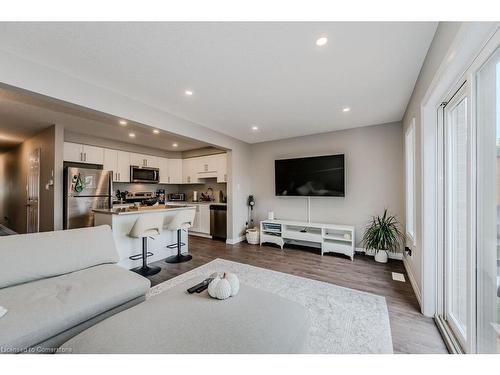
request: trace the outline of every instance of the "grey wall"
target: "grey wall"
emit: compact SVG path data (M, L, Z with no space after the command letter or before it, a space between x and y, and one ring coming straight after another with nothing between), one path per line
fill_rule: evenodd
M461 22L441 22L438 27L435 35L427 54L405 113L403 120L403 124L405 131L410 124L413 118L415 118L416 127L415 164L415 196L416 214L415 229L416 245L411 257L405 256L408 272L415 281L418 295L422 287L422 209L422 167L421 163L422 157L421 151L422 147L421 137L422 131L421 107L423 99L435 75L450 47L461 25Z
M0 174L0 182L2 194L0 196L2 202L0 205L0 216L5 224L18 233L26 233L26 219L27 215L26 204L27 195L26 190L29 154L37 148L41 148L40 165L40 199L39 203L40 217L40 231L49 231L54 230L55 216L55 210L59 208L55 203L54 186L45 187L48 181L52 179L55 173L55 158L56 126L52 126L19 145L15 148L1 155L0 156Z
M251 146L251 170L247 171L252 177L251 192L256 198L255 219L260 220L267 218L267 211L274 211L275 218L306 221L307 217L307 198L299 197L275 197L274 192L274 159L325 155L330 154L345 154L346 182L346 198L332 197L328 198L318 197L311 198L311 221L351 225L356 225L356 241L360 240L363 234L363 229L372 215L383 213L384 208L388 208L390 212L398 216L404 226L403 189L403 135L401 122L359 128L256 144Z

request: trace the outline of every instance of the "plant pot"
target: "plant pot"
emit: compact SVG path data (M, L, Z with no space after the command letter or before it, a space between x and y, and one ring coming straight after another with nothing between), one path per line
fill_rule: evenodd
M376 252L375 257L375 261L381 263L387 263L388 259L388 255L386 251L382 250L380 250Z

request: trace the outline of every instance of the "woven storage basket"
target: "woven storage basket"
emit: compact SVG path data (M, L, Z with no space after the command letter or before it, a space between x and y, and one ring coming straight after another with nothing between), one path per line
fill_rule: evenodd
M248 229L246 232L246 238L248 243L251 244L259 244L259 230L256 228L251 228L253 229Z

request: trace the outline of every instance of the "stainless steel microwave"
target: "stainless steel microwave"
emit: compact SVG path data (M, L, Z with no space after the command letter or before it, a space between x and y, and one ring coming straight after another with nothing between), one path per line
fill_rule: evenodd
M134 183L159 183L159 168L132 166L130 168L130 181Z

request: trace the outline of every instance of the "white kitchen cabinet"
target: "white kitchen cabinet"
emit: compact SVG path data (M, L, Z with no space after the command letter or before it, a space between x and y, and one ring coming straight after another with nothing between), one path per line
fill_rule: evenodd
M227 164L227 155L228 154L225 153L216 155L217 157L217 182L221 183L226 182L227 182L227 175L228 171Z
M131 165L143 167L146 167L159 168L159 162L158 157L149 155L133 153L130 153L130 161Z
M196 170L197 166L197 158L191 158L187 159L183 159L182 164L183 174L183 178L182 180L184 184L193 184L200 183Z
M193 220L193 224L191 228L190 227L190 231L197 232L201 231L200 230L200 205L196 204L195 205L195 216Z
M83 163L98 164L103 164L104 160L104 152L103 148L94 146L86 145L79 144L70 142L64 142L64 160L66 161Z
M179 184L183 183L183 160L181 159L168 159L168 183L173 184ZM160 176L161 178L161 173Z
M201 233L210 234L210 208L209 204L201 204L203 205L199 205L199 232Z
M163 158L159 157L158 159L159 167L159 182L163 184L168 184L169 182L169 161L167 158Z
M121 182L130 182L130 152L118 151L117 158L117 165L118 181Z
M104 154L103 169L113 171L113 182L130 182L130 165L129 154L130 153L111 149L104 149Z
M193 205L196 207L195 214L195 218L194 218L192 227L190 229L191 232L201 233L206 234L210 234L210 204L198 204L194 203Z
M199 173L213 173L217 172L218 166L218 155L208 155L210 156L205 156L197 158L192 158L195 162L195 171Z
M75 162L82 162L83 160L83 148L81 144L79 144L68 142L64 142L64 161Z
M118 176L118 170L117 172L118 166L117 162L118 160L118 151L116 150L108 149L104 149L104 154L103 169L105 170L109 170L113 172L113 182L117 182L119 181Z
M84 162L94 164L98 164L102 165L104 160L104 149L100 147L93 146L87 145L83 145Z

